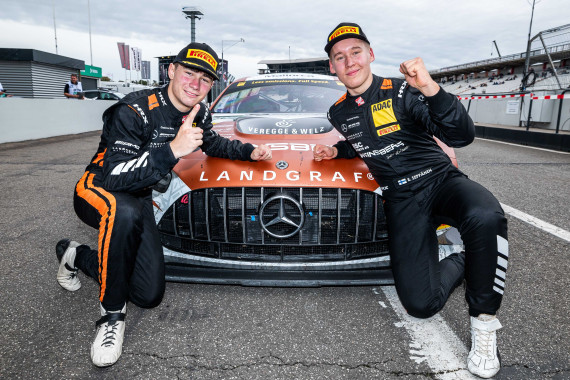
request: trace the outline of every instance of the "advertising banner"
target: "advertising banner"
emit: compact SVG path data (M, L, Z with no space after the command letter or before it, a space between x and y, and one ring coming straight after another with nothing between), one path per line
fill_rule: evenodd
M121 63L121 67L124 68L126 68L127 64L127 59L125 55L125 44L122 42L117 42L118 47L120 56Z
M80 72L81 76L91 77L96 78L101 78L102 76L102 68L94 66L86 65L85 64L85 69L81 71Z
M150 61L141 61L141 78L146 80L150 79Z

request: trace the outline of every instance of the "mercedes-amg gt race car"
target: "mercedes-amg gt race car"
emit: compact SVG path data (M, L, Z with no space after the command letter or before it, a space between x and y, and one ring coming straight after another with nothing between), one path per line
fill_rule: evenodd
M346 92L344 85L330 75L292 74L271 74L240 79L231 84L211 106L214 129L220 135L256 144L265 144L271 146L273 158L269 161L255 162L235 161L207 156L199 150L185 157L175 166L169 187L162 193L154 191L155 218L161 235L166 264L167 280L209 283L279 286L359 285L392 283L387 238L387 228L378 184L360 158L315 162L311 150L316 143L332 145L343 138L326 119L326 112L331 105ZM455 229L446 227L438 229L441 256L461 249L461 241ZM442 146L454 161L453 149Z

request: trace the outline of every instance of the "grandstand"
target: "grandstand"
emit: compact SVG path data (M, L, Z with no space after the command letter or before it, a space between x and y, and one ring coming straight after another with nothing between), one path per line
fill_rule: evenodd
M530 128L556 134L567 134L570 129L570 111L567 106L570 96L570 24L542 31L529 40L526 52L442 68L430 71L430 75L448 92L456 95L468 111L471 117L480 129L491 127L492 131L482 132L478 130L478 136L501 135L503 140L509 141L515 131L509 128L524 127L528 133ZM525 142L532 145L532 140L540 140L540 135L524 136ZM570 150L569 138L559 146L565 145L564 150ZM544 143L544 147L551 146Z
M456 95L485 94L513 93L521 91L521 80L523 76L522 73L509 75L499 74L492 74L488 77L484 76L480 77L473 77L455 81L453 80L443 82L439 81L441 86L448 92ZM525 88L530 92L545 91L551 92L559 90L558 82L551 71L541 71L536 77L534 84ZM570 69L558 70L558 77L562 89L566 89L570 87Z
M526 91L534 92L539 91L557 91L569 88L570 84L570 24L568 24L540 32L529 41L528 53L526 52L442 68L430 71L430 75L447 91L456 95L467 94L493 94ZM522 83L523 78L528 71L526 82Z

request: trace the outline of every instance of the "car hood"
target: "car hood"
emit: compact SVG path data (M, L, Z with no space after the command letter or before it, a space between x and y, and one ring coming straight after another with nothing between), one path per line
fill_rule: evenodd
M332 145L345 138L332 127L324 114L257 114L253 115L239 114L223 115L215 114L213 118L214 129L219 135L232 139L236 139L256 145L265 144L272 148L272 160L256 162L240 161L206 156L200 149L182 158L173 170L191 190L215 187L326 187L359 189L373 191L378 190L378 185L361 158L314 161L312 150L316 144Z

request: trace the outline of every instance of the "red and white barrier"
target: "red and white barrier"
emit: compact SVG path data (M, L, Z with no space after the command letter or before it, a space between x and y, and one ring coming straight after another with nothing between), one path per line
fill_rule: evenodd
M457 96L458 100L462 100L477 99L477 100L482 99L494 99L513 98L524 97L528 96L532 98L533 94L509 94L507 95L484 95L478 96L480 95L474 96L469 96L465 97Z
M569 95L563 94L558 94L560 95L555 95L537 96L533 96L532 99L535 100L539 99L552 100L561 99L570 98L570 93Z
M566 95L567 94L552 95L540 96L536 96L532 94L520 94L498 95L485 95L469 96L465 97L457 96L458 100L467 100L496 99L513 98L524 97L528 97L534 100L551 100L564 99L570 98L570 94Z

